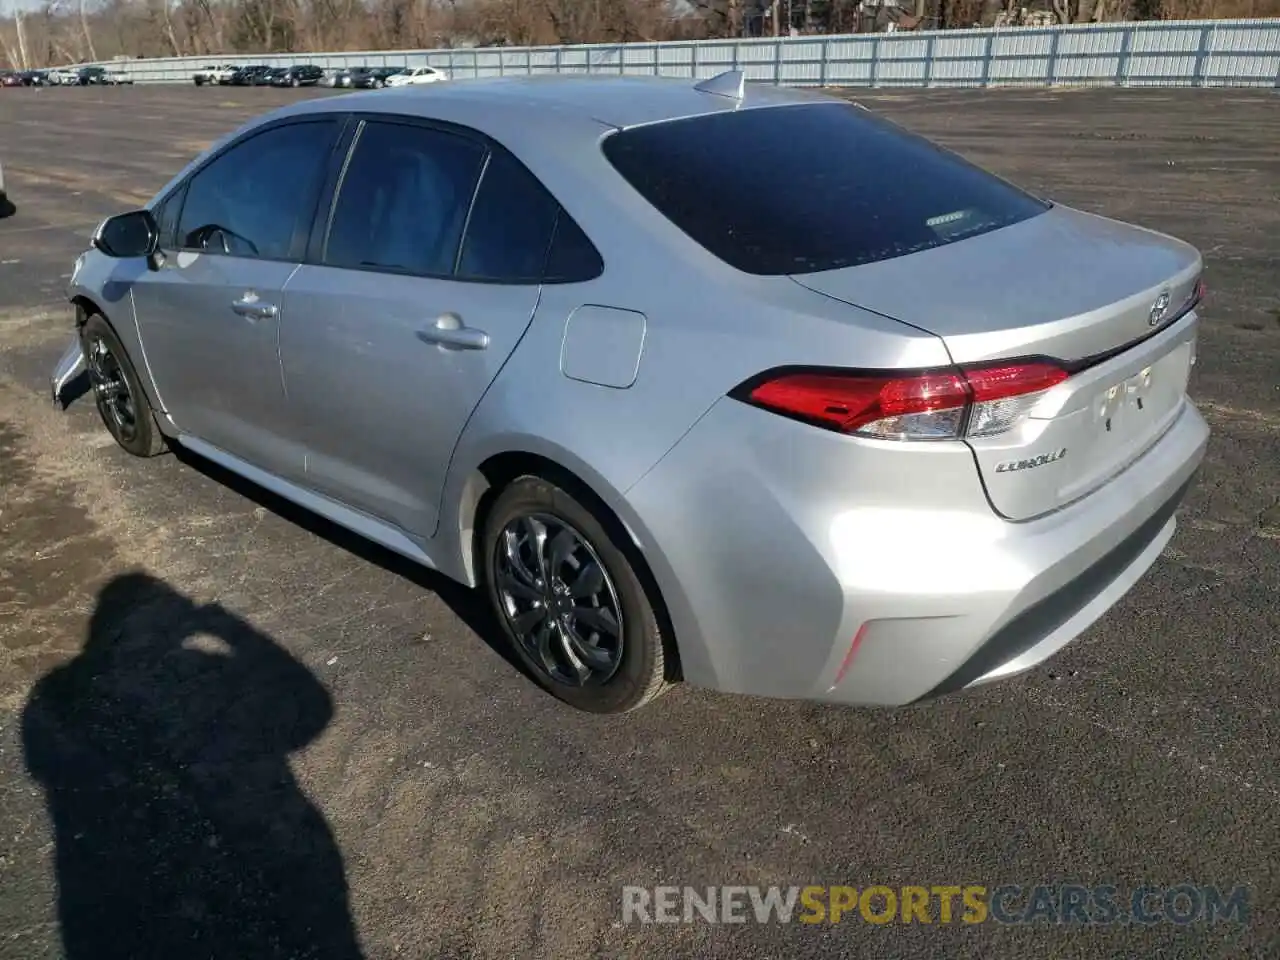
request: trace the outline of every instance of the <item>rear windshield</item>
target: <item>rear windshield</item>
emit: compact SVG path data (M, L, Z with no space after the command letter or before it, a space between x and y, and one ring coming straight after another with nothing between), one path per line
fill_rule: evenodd
M928 141L849 103L816 103L725 112L622 130L604 139L603 152L616 169L667 218L713 254L738 269L756 275L803 274L880 261L939 246L1026 220L1050 206Z

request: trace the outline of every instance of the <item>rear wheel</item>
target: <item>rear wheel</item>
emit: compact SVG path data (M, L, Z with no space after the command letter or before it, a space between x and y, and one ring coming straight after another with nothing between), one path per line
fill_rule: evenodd
M159 429L137 374L116 334L102 316L95 314L88 318L81 330L81 343L97 408L103 423L120 446L128 452L139 457L156 456L165 449L165 440Z
M594 512L560 486L539 477L525 476L513 482L499 494L487 515L482 534L483 572L489 602L517 654L542 686L558 698L582 710L599 713L622 713L645 705L667 689L664 636L652 602L626 553L613 539Z

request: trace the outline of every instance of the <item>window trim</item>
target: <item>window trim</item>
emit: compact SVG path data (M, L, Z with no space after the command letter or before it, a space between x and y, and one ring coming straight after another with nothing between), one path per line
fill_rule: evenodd
M151 208L157 208L182 193L181 201L176 215L174 232L170 239L174 252L195 252L205 255L260 262L301 263L308 247L314 216L307 217L305 208L297 221L287 257L245 256L230 255L219 251L184 247L179 243L182 220L189 197L189 188L194 179L227 154L259 136L281 128L312 123L328 123L336 130L326 164L331 166L336 149L343 141L349 121L349 114L334 112L319 112L287 116L255 126L239 135L205 158L172 189ZM324 197L325 179L311 199L317 206Z
M329 176L325 182L313 221L303 264L326 268L479 285L533 287L590 282L605 274L606 264L597 244L571 215L553 191L515 153L495 139L472 127L440 119L378 111L362 111L348 114L348 122L336 145ZM478 144L485 151L468 206L452 270L449 274L425 274L391 270L380 267L338 266L324 262L324 253L342 183L364 127L368 122L385 122L422 128L465 138ZM557 216L544 258L543 279L536 281L464 277L457 273L469 230L475 205L492 157L496 151L504 151L550 197L558 209ZM573 280L546 280L545 274L560 223L565 216L572 220L595 251L601 267L592 277Z

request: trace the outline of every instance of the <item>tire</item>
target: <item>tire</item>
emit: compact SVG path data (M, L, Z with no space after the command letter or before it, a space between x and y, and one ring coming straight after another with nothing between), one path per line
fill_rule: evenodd
M153 457L164 451L166 444L139 378L122 344L105 318L98 314L91 314L81 328L80 337L99 414L105 426L119 445L129 453L139 457ZM122 401L127 404L127 409L121 406Z
M295 88L300 87L301 83L299 79L295 78L291 81L291 86Z
M484 590L495 616L522 663L545 690L564 702L587 712L606 714L629 712L650 702L666 690L667 640L653 604L625 549L612 537L596 513L564 488L540 477L520 476L497 495L486 515L480 542L480 566ZM535 540L530 522L543 528L544 557L554 557L556 543L574 544L572 551L558 565L546 567L553 576L539 578L531 548ZM592 596L569 597L567 583L599 587ZM566 651L571 650L589 675L574 682L575 671ZM570 608L594 610L589 623L566 613ZM544 656L537 646L538 626L546 624ZM509 560L508 545L513 546L521 562L518 568ZM538 603L543 611L555 607L560 615L535 615ZM514 620L537 623L522 632ZM585 572L595 564L602 574L597 577ZM608 624L621 627L611 632Z

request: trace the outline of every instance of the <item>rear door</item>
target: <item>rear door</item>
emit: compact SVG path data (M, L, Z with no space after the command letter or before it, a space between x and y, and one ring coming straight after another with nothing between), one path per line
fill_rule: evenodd
M158 270L141 270L131 290L145 357L164 408L181 429L273 473L291 477L301 473L301 452L287 441L292 430L285 403L278 348L283 287L300 262L338 128L335 118L315 118L274 125L235 143L197 171L159 209L166 258Z
M308 485L420 537L433 535L450 456L468 418L527 328L538 301L542 271L558 211L556 203L512 156L466 131L393 118L372 117L361 124L327 224L316 230L310 260L291 278L285 291L281 349L289 401L304 433Z

